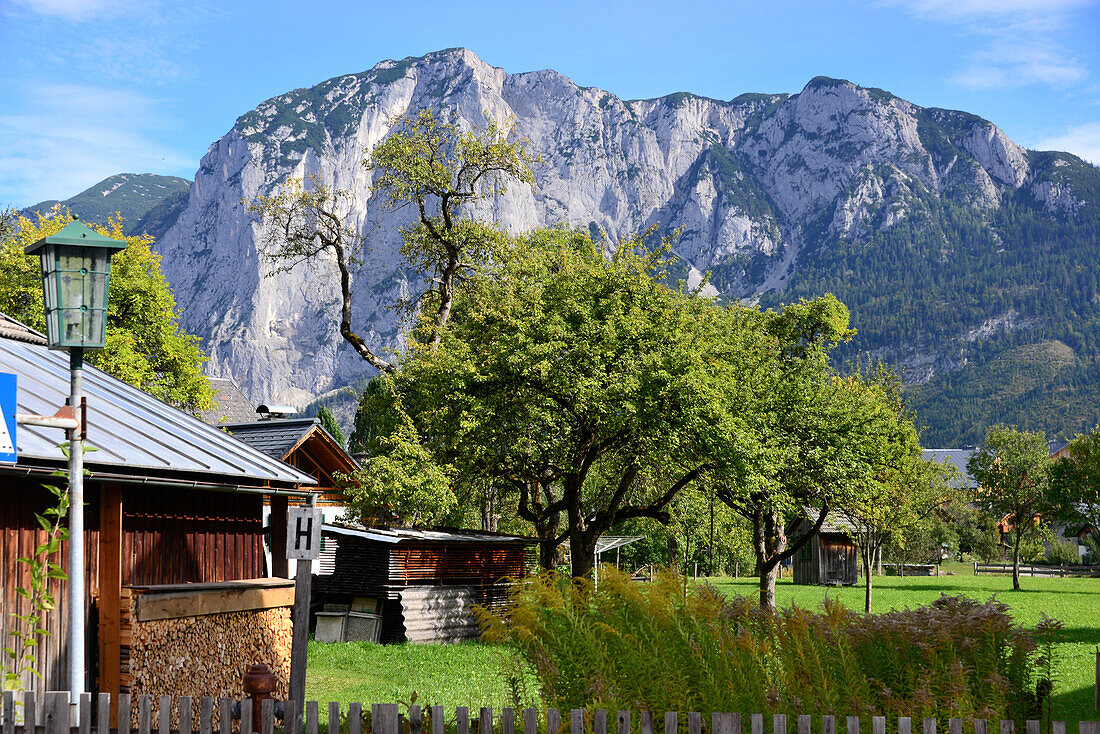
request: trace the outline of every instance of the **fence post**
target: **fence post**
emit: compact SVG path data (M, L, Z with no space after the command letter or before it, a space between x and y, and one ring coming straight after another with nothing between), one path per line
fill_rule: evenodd
M2 730L3 734L14 734L15 719L14 712L15 705L13 692L9 690L4 692L2 697L3 719Z
M688 734L701 734L702 730L702 714L699 712L688 712Z
M607 734L607 711L604 709L599 709L594 712L593 729L595 734Z

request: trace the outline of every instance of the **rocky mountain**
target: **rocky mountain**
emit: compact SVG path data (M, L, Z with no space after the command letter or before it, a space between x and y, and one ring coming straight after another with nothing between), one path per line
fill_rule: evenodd
M150 174L123 173L112 176L64 201L52 200L41 202L23 210L25 216L35 212L47 213L59 204L80 216L82 220L95 223L104 223L118 212L122 217L126 234L148 233L158 236L163 234L169 224L164 219L167 213L180 210L186 202L186 198L191 182L183 178Z
M283 94L246 113L206 154L187 197L161 219L170 223L159 242L165 271L184 310L184 326L203 337L213 375L235 379L251 399L303 405L363 379L369 369L342 343L334 321L338 293L330 263L313 263L276 276L257 248L259 227L241 202L277 190L288 178L313 175L354 195L353 222L370 234L371 247L354 282L355 325L373 345L400 348L400 323L389 305L419 284L400 258L398 229L409 213L384 211L370 196L371 172L360 164L365 152L387 136L395 115L423 108L447 111L464 127L515 119L516 133L538 157L535 188L515 187L477 212L515 231L556 223L602 231L613 241L656 224L660 233L681 230L675 247L690 283L710 272L710 288L722 297L773 305L830 290L849 303L859 336L847 356L863 351L902 362L919 396L966 394L969 374L1022 347L1056 341L1070 352L1067 385L1100 385L1095 349L1082 338L1100 328L1096 258L1100 200L1100 171L1069 154L1025 151L987 120L962 112L919 107L883 91L819 76L797 94L745 94L727 102L681 93L651 100L625 100L600 89L579 86L552 70L509 75L464 49L450 49L418 58L381 62L372 69ZM1004 418L997 410L954 415L934 400L922 407L932 443L973 439L986 420ZM1075 409L1054 422L1063 433L1100 417L1074 387Z

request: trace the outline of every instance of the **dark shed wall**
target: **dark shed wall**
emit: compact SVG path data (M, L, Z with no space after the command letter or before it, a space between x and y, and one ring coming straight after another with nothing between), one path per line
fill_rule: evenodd
M411 585L424 584L443 584L452 585L475 584L494 584L504 577L519 578L525 575L526 551L524 546L515 544L499 545L484 543L471 543L421 542L411 541L396 545L390 556L390 581Z
M820 568L819 583L853 585L857 583L858 574L856 549L854 543L848 536L838 533L829 533L820 535Z

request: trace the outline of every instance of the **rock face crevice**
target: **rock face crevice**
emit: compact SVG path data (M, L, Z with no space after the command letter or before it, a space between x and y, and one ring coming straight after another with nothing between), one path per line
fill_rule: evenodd
M382 62L364 73L346 75L275 97L239 118L232 130L210 147L173 225L159 240L164 270L183 309L183 325L203 338L212 375L235 379L251 399L303 405L319 395L361 379L370 369L340 339L335 320L339 295L331 263L315 262L278 275L258 250L259 229L242 202L274 191L289 178L316 174L327 184L351 192L355 203L348 217L369 236L370 247L354 280L354 326L375 349L399 349L400 317L390 306L422 285L399 257L399 227L411 219L408 211L385 212L370 194L372 172L360 165L365 153L390 134L394 116L427 107L452 117L461 128L515 120L515 133L539 159L534 168L536 188L512 187L505 196L478 204L477 212L516 232L552 223L603 231L612 242L656 224L661 234L682 230L675 247L688 282L709 271L714 291L731 300L782 287L798 264L795 254L839 237L857 241L869 227L887 228L904 219L921 196L937 196L977 210L997 207L1004 192L1025 189L1052 212L1071 213L1082 204L1070 184L1033 175L1030 156L991 123L965 113L921 108L882 91L828 78L815 78L797 95L746 94L727 102L681 93L650 100L623 100L604 90L581 87L552 70L509 75L465 49L449 49L418 58Z

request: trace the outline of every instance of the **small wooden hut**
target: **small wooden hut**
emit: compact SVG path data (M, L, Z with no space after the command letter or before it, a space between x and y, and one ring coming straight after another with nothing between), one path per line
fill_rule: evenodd
M381 618L375 642L451 642L477 638L478 628L467 608L474 603L490 607L504 603L509 587L505 579L526 576L536 539L474 531L457 531L400 529L358 529L327 523L322 529L323 547L319 574L314 581L315 600L331 611L371 612Z
M851 535L851 526L844 520L834 515L830 515L817 533L795 554L793 562L793 580L795 584L810 585L856 585L858 578L858 558L857 549ZM791 536L797 538L811 529L814 523L804 520Z

